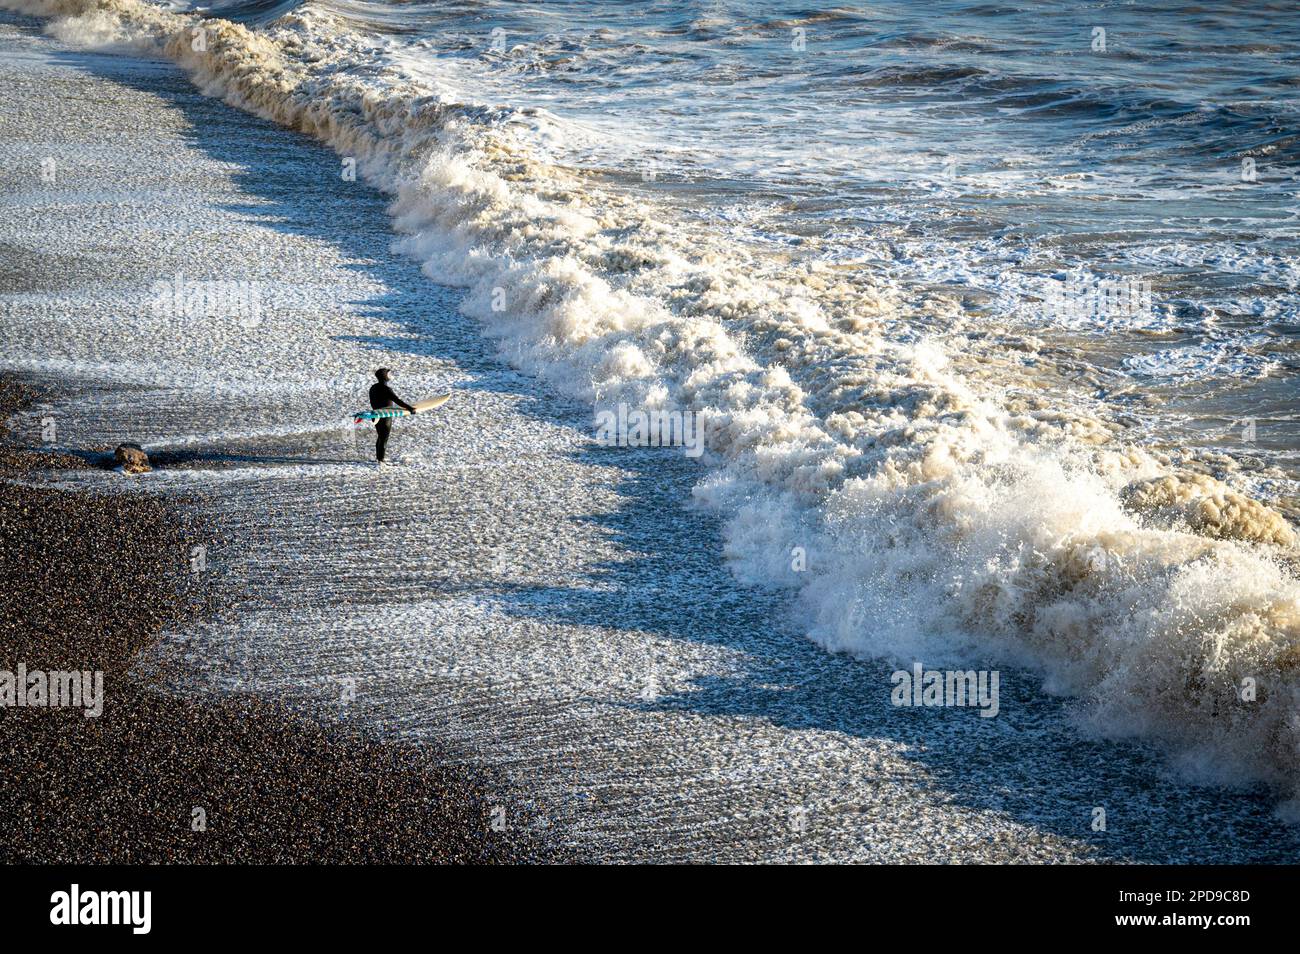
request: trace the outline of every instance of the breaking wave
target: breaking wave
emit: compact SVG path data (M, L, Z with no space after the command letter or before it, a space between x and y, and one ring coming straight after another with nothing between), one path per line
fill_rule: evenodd
M542 160L516 131L530 119L522 110L468 104L367 61L363 43L329 14L301 8L259 28L167 11L132 0L0 0L54 19L47 29L65 40L162 52L185 68L205 93L325 141L391 196L398 249L420 261L429 278L466 289L463 311L479 319L510 362L593 404L694 411L707 422L707 470L695 490L698 502L725 515L726 553L737 575L754 584L794 589L811 637L830 650L927 663L991 660L1033 667L1050 691L1078 697L1086 722L1105 735L1157 739L1194 778L1222 783L1267 782L1293 801L1300 795L1300 590L1295 531L1277 510L1121 439L1121 428L1077 402L1022 385L1031 371L1014 342L973 354L948 344L941 329L962 319L959 305L937 296L906 300L863 269L796 263L734 243L641 198ZM806 553L806 570L795 572L794 548ZM1253 702L1239 692L1246 679L1257 687Z

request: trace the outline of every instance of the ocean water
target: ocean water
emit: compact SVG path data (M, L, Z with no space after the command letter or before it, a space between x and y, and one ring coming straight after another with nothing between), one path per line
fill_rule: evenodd
M1300 436L1297 426L1296 91L1300 16L1281 3L1220 12L1208 5L881 3L864 7L773 3L269 3L169 9L132 0L20 0L65 41L165 55L186 67L201 90L327 142L360 177L389 193L396 250L419 261L431 280L465 289L463 304L512 364L599 411L622 405L700 415L708 435L693 498L722 519L729 567L746 584L796 593L803 632L828 650L902 662L1019 664L1040 673L1047 690L1079 698L1082 717L1102 734L1157 739L1195 779L1270 782L1289 800L1300 794L1300 597L1296 526Z

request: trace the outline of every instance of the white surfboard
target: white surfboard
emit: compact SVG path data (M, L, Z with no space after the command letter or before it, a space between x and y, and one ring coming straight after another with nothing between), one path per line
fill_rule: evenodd
M422 401L413 403L413 407L418 411L421 412L435 408L440 406L447 401L451 397L451 393L450 392Z

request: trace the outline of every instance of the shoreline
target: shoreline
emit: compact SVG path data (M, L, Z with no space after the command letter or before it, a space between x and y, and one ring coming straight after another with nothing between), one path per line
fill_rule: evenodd
M9 780L0 789L0 857L11 863L525 863L554 860L560 855L523 828L492 832L490 783L433 748L378 740L362 731L323 724L272 701L235 694L182 699L160 689L157 673L144 674L132 666L165 629L191 623L220 609L224 597L187 570L187 540L213 538L197 512L138 487L98 493L15 484L52 467L86 467L77 457L26 450L0 432L0 573L25 585L4 589L0 611L0 668L55 671L70 668L104 673L103 714L87 719L81 709L0 709L0 747ZM0 374L0 418L7 420L37 393Z
M70 383L55 409L63 447L135 439L165 466L141 478L162 497L202 495L212 524L245 544L222 561L253 594L237 613L168 633L155 655L174 663L175 691L203 704L218 690L305 711L346 677L363 689L348 719L424 753L447 747L478 770L513 781L570 850L612 861L730 861L1023 862L1279 860L1294 852L1295 837L1273 821L1268 800L1170 782L1150 748L1081 737L1062 702L1047 696L1033 673L1003 670L1000 718L890 707L889 664L828 654L790 621L785 597L739 583L728 564L722 521L688 506L701 471L682 455L592 446L589 409L510 369L475 321L457 310L462 293L436 284L395 252L387 199L365 185L339 181L337 155L312 141L204 96L172 65L74 50L0 16L0 47L21 52L0 62L18 132L0 154L19 175L0 241L25 253L19 285L8 289L5 367ZM405 462L378 475L366 461L370 436L339 432L377 365L399 368L404 397L452 390L456 398L426 420L399 427L392 449ZM162 323L147 297L155 281L200 278L259 282L278 293L259 327L185 314ZM1089 827L1097 797L1112 801L1112 830L1100 838ZM65 483L90 490L127 478L86 470ZM67 166L51 184L34 177L45 155Z

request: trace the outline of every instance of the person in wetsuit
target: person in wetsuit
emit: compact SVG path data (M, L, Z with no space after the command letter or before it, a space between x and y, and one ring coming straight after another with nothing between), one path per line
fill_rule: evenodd
M369 398L372 409L381 409L397 407L404 409L414 415L416 411L414 407L399 398L388 384L391 376L390 369L380 368L375 373L378 382L369 388ZM376 460L382 463L385 459L385 451L392 427L393 418L379 418L375 422L377 432L376 449Z

